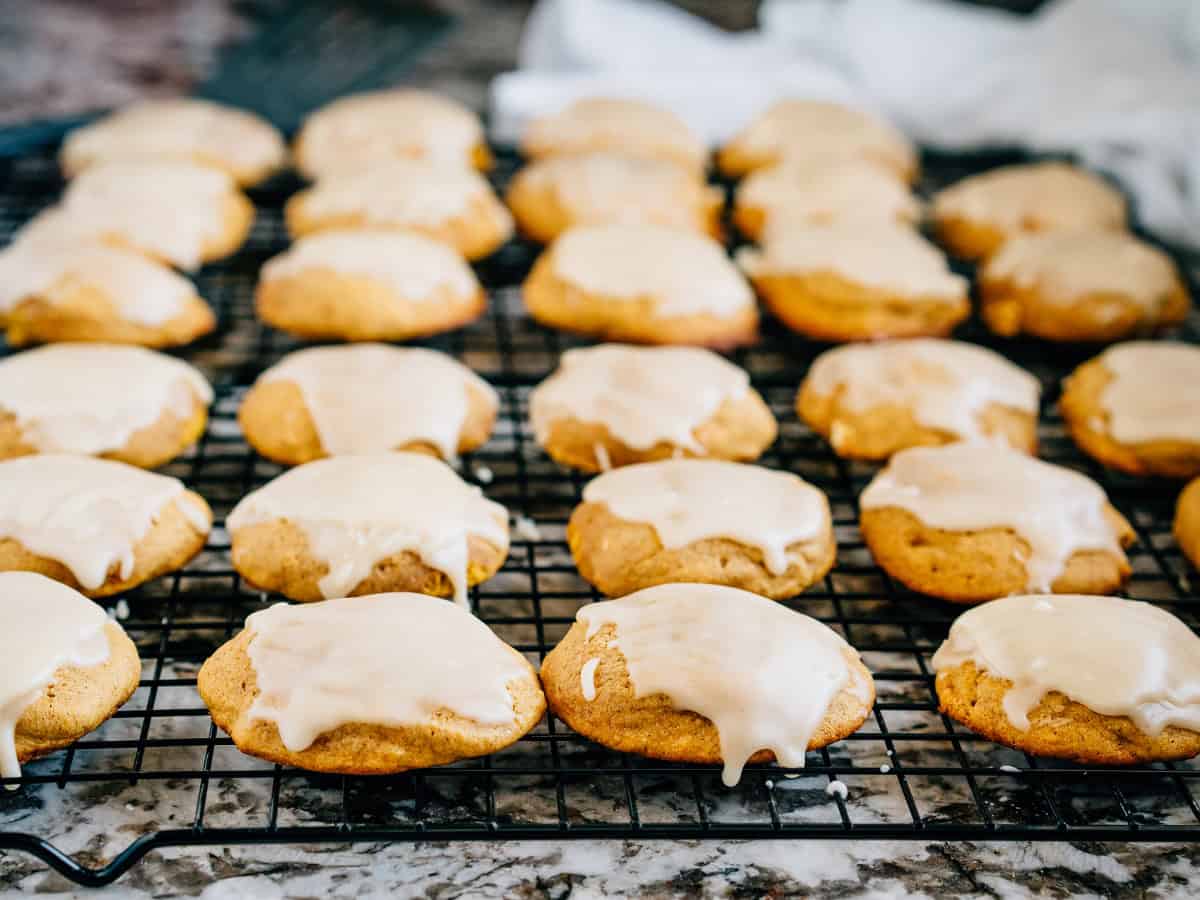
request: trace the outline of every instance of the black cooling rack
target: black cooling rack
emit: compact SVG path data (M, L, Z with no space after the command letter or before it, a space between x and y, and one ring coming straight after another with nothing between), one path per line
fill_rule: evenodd
M297 184L282 178L253 193L260 212L248 244L234 259L199 272L196 283L218 312L219 332L181 355L206 369L218 389L209 427L192 453L165 468L208 499L218 523L206 551L182 571L109 602L139 646L145 666L140 688L114 719L70 749L26 766L14 792L0 792L0 848L33 853L72 880L93 886L113 881L151 850L182 845L551 838L827 838L1195 840L1200 837L1200 768L1193 762L1122 769L1087 768L1032 758L977 737L938 713L929 660L959 608L908 593L873 565L856 528L856 498L874 468L841 460L793 414L793 394L812 357L823 348L767 323L762 344L735 354L780 419L780 436L762 464L795 472L827 491L840 547L837 566L818 586L788 604L833 626L861 651L879 687L874 713L857 734L809 755L803 771L750 766L736 789L722 787L717 767L669 764L608 752L551 717L512 748L483 759L386 778L317 776L244 757L212 724L193 686L199 664L269 598L247 589L230 566L223 517L237 500L281 471L255 455L241 439L235 417L238 400L255 375L296 344L253 320L251 293L259 264L286 245L281 204ZM585 479L552 463L536 446L527 423L527 394L575 340L537 327L522 312L518 287L537 249L516 241L477 268L492 300L486 318L461 332L427 343L457 356L493 382L503 399L495 437L463 462L463 473L515 514L532 518L540 535L518 529L500 575L470 592L473 609L503 638L537 661L563 636L579 606L598 597L575 573L562 535ZM1100 481L1138 532L1129 596L1162 604L1194 626L1200 625L1200 597L1169 529L1178 485L1125 478L1103 470L1077 453L1055 410L1059 378L1096 350L994 340L974 321L960 335L991 345L1041 377L1047 393L1039 431L1043 458L1083 470ZM62 190L52 154L0 162L0 241ZM927 157L924 191L1011 156ZM59 823L67 809L86 825L65 833ZM502 152L496 180L503 183L516 161ZM1184 331L1190 341L1200 337L1195 316Z

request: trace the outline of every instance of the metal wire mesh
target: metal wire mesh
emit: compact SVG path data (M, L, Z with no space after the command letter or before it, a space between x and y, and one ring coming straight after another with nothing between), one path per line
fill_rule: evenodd
M861 651L878 684L874 714L859 732L825 750L810 752L803 771L750 766L738 788L722 788L717 767L668 764L610 752L581 738L551 716L514 747L489 757L388 778L320 777L243 756L215 729L195 690L195 673L203 660L269 598L247 589L230 566L224 517L237 500L281 471L251 452L234 419L239 398L258 373L295 344L253 320L251 297L259 264L286 244L280 208L294 185L282 179L254 193L260 212L249 242L234 259L200 272L196 283L218 312L218 334L181 354L206 370L218 388L209 426L193 451L164 469L203 495L214 508L216 525L207 549L182 571L127 594L125 625L145 660L141 687L114 719L69 749L27 766L15 792L0 794L0 848L31 851L79 883L111 882L152 848L190 844L503 838L654 837L1195 840L1200 837L1196 763L1159 764L1125 769L1088 768L1032 758L977 737L938 713L929 660L959 609L903 590L875 566L857 531L856 497L875 469L842 461L792 413L793 394L812 357L823 348L769 324L762 344L734 354L780 418L780 437L761 463L798 473L829 494L839 546L837 566L823 581L788 604L829 624ZM574 572L563 531L585 479L552 463L536 446L527 422L527 393L575 340L534 325L521 310L518 286L537 249L515 241L477 269L492 299L487 317L461 332L428 342L459 357L495 384L503 400L496 433L486 447L463 460L463 474L516 514L533 518L541 535L517 535L500 575L471 591L472 607L498 634L537 662L563 636L579 606L598 597ZM1131 479L1103 470L1075 450L1055 409L1059 378L1095 350L990 339L976 322L962 334L993 346L1042 378L1047 392L1039 431L1043 458L1083 470L1100 481L1138 532L1129 596L1160 603L1196 627L1200 600L1169 530L1177 485ZM61 187L51 154L13 160L0 167L0 239L57 196ZM130 842L106 856L60 850L52 818L60 804L82 804L102 822L122 809ZM993 157L929 157L925 190L1001 160ZM510 174L515 160L502 154L498 182ZM827 788L835 779L847 787L847 795ZM1185 336L1200 337L1194 317Z

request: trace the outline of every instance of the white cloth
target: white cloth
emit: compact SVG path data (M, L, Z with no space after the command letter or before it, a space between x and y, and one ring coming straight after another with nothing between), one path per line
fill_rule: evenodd
M774 100L787 96L821 97L883 112L918 141L953 149L1002 144L1078 153L1086 163L1116 175L1134 194L1139 219L1168 239L1200 248L1200 2L1196 0L1056 0L1027 17L937 0L764 0L758 31L733 35L657 0L540 0L521 40L520 70L497 77L492 88L493 134L500 141L513 141L532 117L553 111L582 96L604 94L649 99L676 110L708 141L723 141Z

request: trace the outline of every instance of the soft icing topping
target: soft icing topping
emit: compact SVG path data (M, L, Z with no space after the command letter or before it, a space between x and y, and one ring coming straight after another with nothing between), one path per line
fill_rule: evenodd
M655 312L663 316L686 316L706 313L719 316L730 316L753 305L753 293L720 244L709 237L651 224L612 224L574 227L559 237L550 250L556 275L591 293L624 299L649 296L656 300Z
M13 778L21 776L15 745L15 727L27 708L37 701L61 666L91 667L105 662L110 654L105 626L109 621L104 609L71 588L38 574L26 572L2 572L0 576L0 635L4 635L4 650L0 655L0 777Z
M973 531L991 528L1010 528L1030 546L1029 557L1023 561L1028 575L1028 590L1048 592L1071 556L1078 551L1099 550L1121 554L1117 535L1105 516L1107 497L1098 484L1078 472L1041 461L998 444L955 443L939 447L916 447L898 452L862 493L859 503L864 510L888 507L903 508L930 527L952 531Z
M296 351L262 374L261 383L284 381L298 385L325 451L329 455L390 451L412 442L429 442L447 459L455 457L471 394L481 395L494 410L498 405L497 393L484 381L448 355L422 348L398 348L380 344L369 343L310 348Z
M275 604L248 617L245 625L251 636L247 651L255 673L258 692L246 716L275 723L284 746L291 752L305 751L319 736L343 725L361 723L388 727L423 726L439 713L446 711L484 725L503 726L517 721L509 684L530 676L528 665L481 621L453 604L417 593L386 593L300 605Z
M738 255L739 264L751 275L833 273L863 285L902 294L911 299L943 300L965 298L967 294L967 280L951 272L945 258L939 250L910 228L891 223L855 222L818 226L785 222L768 229L762 250L743 248Z
M704 448L694 436L694 429L708 420L725 401L741 398L750 390L749 376L740 368L708 350L686 347L634 347L615 343L592 347L571 349L562 354L558 370L533 390L530 397L530 417L538 442L545 444L554 421L573 418L583 422L604 424L615 438L632 448L645 450L660 442L670 442L695 453L704 454Z
M390 223L434 226L468 213L472 203L486 202L490 214L505 222L510 222L507 212L494 197L487 181L475 171L444 163L437 164L415 159L395 159L361 170L347 170L324 177L313 187L302 194L306 214L315 217L361 214L371 223Z
M789 158L796 155L803 159L824 156L864 155L883 159L899 168L908 169L914 165L914 152L905 137L888 123L864 112L834 103L812 100L791 99L777 102L771 106L734 139L733 144L748 153Z
M47 345L0 360L0 411L15 415L23 440L41 452L97 454L122 448L134 433L156 422L166 412L183 420L191 417L198 401L206 406L212 401L212 389L197 369L175 358L138 347L97 344L60 344Z
M1089 293L1119 293L1130 297L1149 313L1155 312L1179 282L1174 265L1165 253L1126 234L1114 231L1054 231L1019 235L1007 241L985 264L986 277L1009 279L1022 288L1038 287L1040 297L1051 303L1067 303Z
M357 94L343 98L318 110L306 120L299 137L299 160L302 171L311 176L324 175L338 170L354 171L399 157L415 158L471 168L473 151L483 142L482 129L476 115L455 100L418 90L395 89Z
M186 497L181 481L118 462L83 456L37 454L0 462L0 538L12 538L32 553L62 562L85 589L100 588L113 566L122 579L130 577L135 562L134 548L169 505L174 504L197 530L207 533L211 523L208 511Z
M788 549L793 543L814 540L830 530L829 504L821 491L793 474L724 461L682 459L630 465L601 475L588 483L582 495L585 502L604 504L618 519L651 524L665 549L678 549L697 541L724 537L761 550L767 571L780 576L789 568Z
M994 404L1037 415L1041 387L1037 379L991 350L964 342L921 338L872 344L848 344L822 353L813 363L807 375L807 386L817 394L825 397L840 389L839 404L847 410L862 412L881 405L897 405L910 409L915 420L923 426L943 430L963 439L985 440L979 416L986 407Z
M738 188L737 202L740 207L762 208L770 222L820 223L869 221L914 222L920 216L920 204L893 172L866 161L844 161L839 164L820 167L804 164L783 163L752 172Z
M726 786L738 783L745 762L760 749L771 750L782 766L803 767L807 746L836 696L847 687L856 688L865 701L862 684L853 683L846 656L853 651L835 632L819 622L758 595L730 587L694 584L669 584L644 589L623 598L584 606L576 615L590 636L611 624L616 632L609 646L621 651L637 698L664 693L677 709L693 711L711 720L718 730Z
M590 98L577 101L555 114L538 119L529 126L523 144L528 153L539 156L563 155L600 150L616 150L630 156L657 156L665 152L691 160L699 167L703 165L707 152L706 147L681 118L666 109L637 100L609 98Z
M1158 440L1171 440L1200 443L1200 347L1170 342L1133 341L1112 346L1099 357L1103 365L1113 376L1101 394L1101 406L1108 415L1108 432L1118 442L1134 444Z
M1103 716L1127 716L1144 733L1155 738L1169 725L1200 732L1200 638L1175 616L1150 604L1106 596L1058 595L1047 597L1011 596L976 607L957 618L931 663L938 672L971 662L990 675L1013 682L1002 700L1003 711L1013 726L1024 731L1031 727L1028 716L1048 692L1055 691Z
M226 524L235 538L238 528L284 519L298 526L307 537L310 552L330 570L317 583L325 598L344 596L368 576L377 562L403 551L413 551L428 566L444 573L453 585L455 602L467 605L468 538L473 534L501 549L508 546L507 515L504 507L485 498L479 489L464 483L448 465L421 453L398 453L337 456L308 463L288 471L242 499L230 514Z
M261 270L261 278L268 280L306 273L318 269L327 269L342 275L355 275L381 281L406 300L435 300L439 291L448 291L459 297L472 296L479 290L479 284L469 266L451 247L420 235L398 232L347 229L324 231L301 238L286 251L268 261Z
M65 140L62 153L65 160L88 164L105 161L154 158L181 158L204 164L210 161L243 172L266 171L281 166L287 150L278 131L262 119L246 111L198 99L177 98L147 101L124 108L90 125L76 129Z
M1002 167L967 178L939 192L933 199L933 211L939 217L957 217L988 223L1008 231L1034 230L1031 226L1035 222L1038 230L1084 228L1122 228L1125 223L1125 203L1120 193L1099 178L1069 164L1054 162Z

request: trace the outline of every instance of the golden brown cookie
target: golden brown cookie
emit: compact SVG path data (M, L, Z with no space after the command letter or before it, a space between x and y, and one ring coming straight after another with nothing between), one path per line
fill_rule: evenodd
M1200 569L1200 477L1189 484L1179 496L1174 523L1174 534L1181 550L1197 569Z
M1113 346L1099 356L1081 365L1066 379L1059 405L1065 424L1075 442L1085 453L1107 466L1135 475L1154 475L1175 478L1190 478L1200 473L1200 394L1195 389L1200 377L1200 347L1172 342L1131 341Z
M564 233L538 258L522 287L522 297L531 316L545 326L607 340L654 344L689 344L725 348L751 343L757 339L758 314L752 291L716 241L710 238L659 226L614 224L601 226L578 226Z
M420 235L399 232L346 230L321 232L302 239L263 267L256 295L258 317L272 326L306 339L402 341L457 329L477 319L486 309L486 296L467 264L450 247Z

